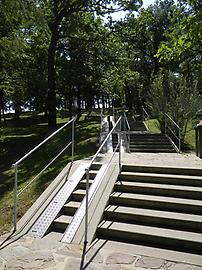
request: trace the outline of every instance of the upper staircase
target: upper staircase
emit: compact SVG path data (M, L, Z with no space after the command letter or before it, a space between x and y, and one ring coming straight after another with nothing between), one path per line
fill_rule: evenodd
M156 152L163 153L175 153L176 151L176 147L175 149L174 144L169 137L168 137L164 134L154 134L150 133L144 121L137 120L130 116L127 118L130 126L129 137L130 135L130 144L129 146L130 152L139 152L158 153ZM121 126L125 126L127 125L123 125ZM124 130L123 127L122 130ZM115 143L116 145L116 140Z
M153 153L157 152L162 153L175 153L176 151L173 145L170 140L166 135L162 134L139 133L138 133L131 133L130 136L130 151L133 152L148 152Z

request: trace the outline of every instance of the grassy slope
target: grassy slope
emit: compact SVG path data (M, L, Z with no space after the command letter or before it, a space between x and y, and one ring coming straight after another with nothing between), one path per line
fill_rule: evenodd
M18 123L11 119L8 119L7 123L7 127L1 129L0 142L0 218L0 234L4 233L10 229L12 225L13 197L13 187L14 175L11 166L14 162L20 158L50 134L44 117L40 115L34 116L34 117L26 113ZM28 183L33 176L38 174L49 161L60 152L64 146L70 142L71 138L71 127L66 128L38 150L29 158L24 161L19 167L19 190ZM39 196L54 178L71 159L71 149L69 149L43 173L41 177L34 182L19 198L19 210L18 217L20 218L25 212ZM95 118L90 118L87 122L83 117L76 123L75 138L76 142L75 147L75 159L80 159L94 154L97 148L100 121ZM58 128L69 120L67 119L58 119Z

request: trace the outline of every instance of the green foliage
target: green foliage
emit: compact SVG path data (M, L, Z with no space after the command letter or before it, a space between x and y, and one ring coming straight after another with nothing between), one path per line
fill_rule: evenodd
M193 85L186 81L186 79L178 74L174 74L170 72L167 72L162 70L159 74L154 80L152 86L152 90L150 96L150 107L153 112L153 116L158 119L162 132L164 132L165 118L164 114L167 113L181 128L182 143L183 142L186 134L188 122L195 118L197 114L202 108L202 100L196 88L196 84Z

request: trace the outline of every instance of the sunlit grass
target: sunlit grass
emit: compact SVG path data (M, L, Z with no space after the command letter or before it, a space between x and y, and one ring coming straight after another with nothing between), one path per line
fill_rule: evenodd
M146 120L145 122L148 128L151 133L161 133L158 121L157 119L148 119L150 120Z

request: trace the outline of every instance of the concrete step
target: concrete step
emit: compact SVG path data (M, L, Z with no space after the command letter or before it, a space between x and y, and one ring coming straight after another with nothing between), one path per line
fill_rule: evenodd
M130 138L132 142L142 141L142 142L146 141L144 142L170 142L168 138L166 137L150 137L149 134L144 134L146 135L141 134L137 135L130 134Z
M94 179L98 172L98 170L91 170L90 169L89 174L90 179ZM85 176L84 175L84 177L85 177Z
M177 212L192 214L202 214L202 200L195 200L187 199L175 198L163 196L157 196L149 195L135 194L129 193L116 192L112 193L109 199L109 203L114 205L132 207L143 208L166 211Z
M53 231L64 233L67 227L70 223L72 219L72 216L62 215L59 216L59 217L55 219L52 225Z
M144 173L138 172L121 172L121 173L118 180L121 181L144 182L142 183L156 183L169 184L178 185L189 186L202 187L202 177L198 176L181 175L169 174L148 173L142 172Z
M155 267L155 260L159 261L159 258L168 262L161 267L161 270L175 270L201 270L202 262L202 255L193 254L162 248L157 248L151 245L151 246L142 245L126 243L118 241L114 241L103 239L95 238L95 239L91 246L96 250L102 250L103 246L106 251L106 254L115 253L122 253L134 255L141 254L139 255L144 256L145 263L152 265L148 268L146 268L146 265L142 263L141 267L132 267L133 270L145 270L158 269L158 262ZM119 267L112 268L113 269L123 269ZM188 263L190 265L184 265ZM179 263L178 265L175 263Z
M143 148L134 147L130 147L130 151L133 152L137 152L152 153L176 153L176 151L172 148L164 148L166 149L158 148L151 148L147 147Z
M86 179L83 179L79 182L78 187L80 189L86 189ZM94 180L95 179L89 179L89 186L92 185L92 184Z
M147 133L139 133L137 134L131 133L131 136L134 137L139 137L154 138L167 138L164 134L156 133L157 134Z
M65 215L73 216L77 210L80 206L81 203L77 201L70 201L68 202L64 205L62 209L62 213Z
M90 169L92 170L96 170L97 171L101 168L102 164L98 162L96 164L96 162L92 164Z
M190 175L201 176L202 178L202 169L192 168L173 167L157 166L153 166L137 165L127 164L123 164L122 167L122 171L131 172L138 172L145 173L143 172L152 173L169 174L186 175Z
M170 197L183 198L201 200L202 198L202 187L183 186L177 185L156 184L136 182L132 182L120 181L115 184L114 191L119 192L123 192L140 194L144 194L160 196L166 196Z
M198 233L186 232L177 230L165 229L157 227L143 226L142 225L128 224L118 222L104 221L98 226L97 233L97 237L104 239L115 240L137 244L143 244L147 246L151 246L163 248L191 253L198 254L202 254L202 235Z
M79 189L75 190L72 194L70 199L74 201L79 201L80 203L83 199L85 195L85 193L86 191L82 189Z
M159 211L140 208L126 207L121 206L109 205L104 212L104 219L110 221L114 221L128 223L136 224L140 225L153 226L164 228L175 229L185 231L189 231L201 233L202 231L202 216L196 215L178 213L178 212Z
M130 143L130 148L139 148L148 149L146 148L151 149L149 148L154 149L173 149L172 145L170 144L162 144L158 143L154 144L143 143L143 144Z
M160 145L170 146L171 145L170 141L167 141L167 140L162 143L162 141L153 140L153 141L137 140L131 140L130 143L131 145L135 145L142 146L142 145L155 146L153 147Z

